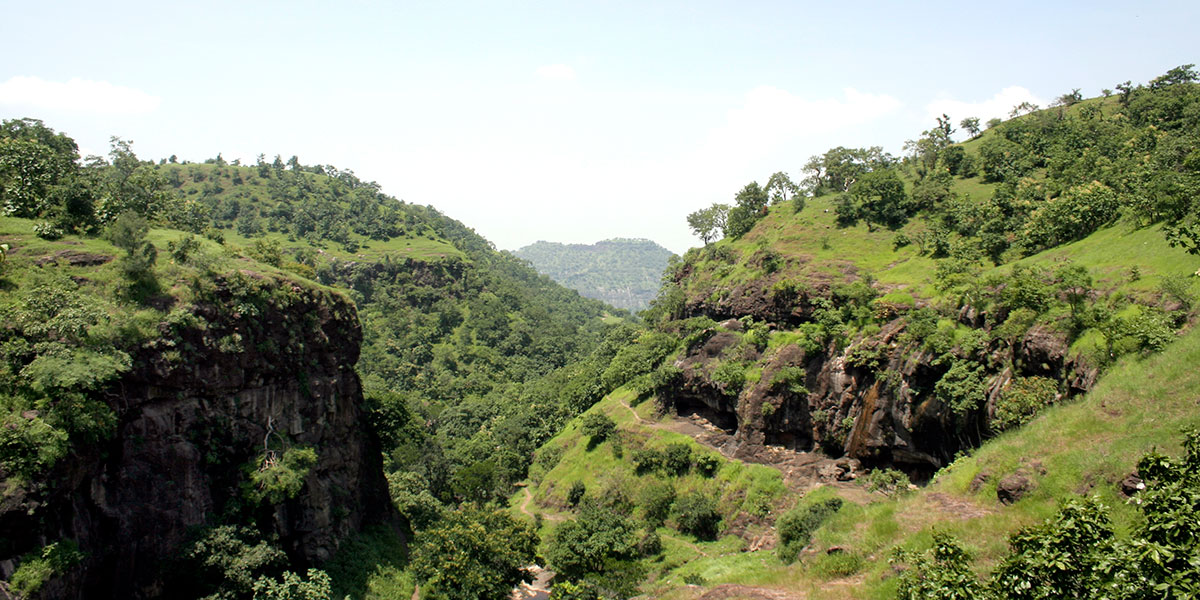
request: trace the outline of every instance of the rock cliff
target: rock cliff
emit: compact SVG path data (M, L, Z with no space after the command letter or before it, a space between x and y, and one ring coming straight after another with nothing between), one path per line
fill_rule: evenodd
M275 276L244 271L192 284L187 305L181 302L159 326L161 336L135 356L133 369L105 391L105 398L120 420L114 438L57 465L51 484L40 490L9 489L0 506L0 527L6 540L0 569L7 578L21 553L59 539L73 540L86 558L62 580L48 582L41 595L54 598L155 597L171 591L161 571L194 531L235 514L251 514L259 527L274 535L295 566L316 565L333 555L342 540L368 523L393 520L377 444L365 420L360 383L354 370L361 336L354 304L339 293ZM267 449L304 445L318 454L298 494L277 504L254 504L246 500L247 473L260 463Z
M735 302L700 301L688 306L690 315L729 319L699 336L675 364L681 375L658 393L666 408L682 415L698 415L731 434L726 451L736 457L753 460L773 445L799 451L820 450L834 457L847 456L870 466L900 468L920 481L950 461L958 451L976 446L990 433L989 424L1002 390L1014 376L1044 376L1063 382L1062 394L1071 395L1090 389L1098 369L1069 357L1064 335L1039 327L1032 328L1012 347L993 346L966 360L976 369L986 390L981 401L966 410L946 405L934 391L951 366L904 335L908 322L897 316L869 335L860 335L841 348L831 344L807 351L796 344L759 352L741 341L739 315L765 320L773 327L787 328L807 321L819 292L783 297L761 284L749 292L728 294ZM751 364L761 371L756 380L732 391L717 375L717 365L730 360ZM959 322L964 326L982 328L984 320L972 310L964 310ZM782 375L802 372L795 382Z

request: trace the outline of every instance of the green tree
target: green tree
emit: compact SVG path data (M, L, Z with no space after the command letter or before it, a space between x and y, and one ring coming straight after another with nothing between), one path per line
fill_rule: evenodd
M604 572L611 562L635 558L637 541L636 529L628 517L611 507L586 500L578 518L563 523L556 528L546 546L546 557L552 569L567 580L579 581L589 574Z
M588 446L592 448L609 438L616 430L616 424L611 418L604 414L599 412L591 412L584 416L581 425L581 432L590 438Z
M978 136L981 131L979 118L975 117L968 117L961 120L959 126L964 130L965 130L972 139Z
M136 290L149 291L154 285L154 277L153 268L157 258L157 249L146 237L149 227L145 219L136 212L127 211L115 219L106 231L106 237L115 246L125 251L126 255L120 259L119 268Z
M908 220L908 196L904 188L904 184L893 168L865 173L852 187L835 207L839 222L844 225L852 224L861 219L867 223L869 230L873 230L874 225L879 224L891 228L898 228Z
M889 154L884 152L880 146L866 148L850 148L840 147L834 148L821 155L811 157L802 170L806 174L800 186L816 197L829 192L845 192L863 174L872 170L891 167L895 162L895 158Z
M799 186L793 182L787 174L783 172L776 172L770 176L766 185L766 189L772 205L784 203L795 198L801 194Z
M769 199L768 191L755 182L751 182L736 194L735 199L736 205L729 211L724 232L726 237L737 238L750 231L760 218L765 214Z
M675 502L672 507L671 515L679 531L691 534L702 540L711 540L716 538L718 531L721 517L717 510L716 503L710 496L699 491L694 491L680 496Z
M323 571L316 569L308 569L306 576L301 576L290 571L285 571L279 580L265 576L258 578L253 585L254 600L328 600L332 594L332 583L330 577Z
M515 519L503 510L491 510L467 503L426 530L417 534L412 547L410 568L420 583L423 597L432 600L476 600L480 598L506 598L514 586L530 578L525 568L534 561L538 538L530 525Z

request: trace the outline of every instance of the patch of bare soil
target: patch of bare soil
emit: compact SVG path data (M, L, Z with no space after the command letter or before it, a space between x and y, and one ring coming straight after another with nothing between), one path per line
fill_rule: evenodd
M798 592L793 592L771 588L727 584L718 586L701 596L699 600L805 600L806 595Z
M926 495L926 501L934 506L939 511L954 518L965 520L981 517L991 513L992 511L976 504L968 499L958 498L939 492Z

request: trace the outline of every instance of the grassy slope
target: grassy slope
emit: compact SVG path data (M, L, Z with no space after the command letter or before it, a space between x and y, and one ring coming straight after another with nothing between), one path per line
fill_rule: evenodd
M1098 494L1111 508L1119 530L1128 527L1137 514L1117 496L1117 484L1144 452L1154 447L1176 452L1181 426L1200 425L1200 371L1200 331L1191 330L1159 356L1125 358L1109 369L1092 392L1073 403L1052 407L1027 426L1001 435L942 471L932 485L908 495L863 506L850 503L816 535L813 549L797 564L786 568L769 552L736 552L700 557L653 585L653 597L695 598L703 591L672 585L686 573L701 573L710 584L737 583L807 591L814 598L886 598L894 596L887 558L895 546L921 548L928 544L933 527L956 534L978 558L984 572L1007 552L1007 536L1020 527L1040 521L1056 512L1058 500L1076 493ZM767 247L781 255L780 277L799 281L821 278L842 282L850 272L871 273L885 287L902 287L930 301L939 295L932 285L936 262L919 254L914 246L893 249L896 232L862 226L837 228L833 208L836 195L810 199L799 214L786 205L777 206L743 239L718 241L735 252L732 264L702 255L689 282L689 295L722 293L766 274L749 263L753 254ZM1122 220L1081 240L1016 261L1051 268L1067 260L1087 267L1100 291L1128 295L1153 304L1163 277L1193 274L1200 268L1200 257L1167 245L1158 226L1136 228ZM560 497L571 479L622 468L609 457L568 453L536 488L539 500L558 500L549 481L563 481ZM1038 483L1032 495L1010 507L996 500L996 482L1023 467ZM977 178L953 180L955 193L981 199L990 196L996 187ZM900 230L910 235L928 226L919 218ZM963 145L973 154L990 131ZM973 493L970 484L982 472L991 477ZM845 549L849 559L823 552L834 545ZM1008 272L1012 263L983 272ZM1106 108L1116 100L1092 99ZM1200 279L1193 279L1192 291L1200 291ZM834 492L826 487L809 497Z
M1137 514L1118 496L1117 483L1134 468L1140 455L1156 447L1169 453L1177 452L1181 427L1200 425L1197 397L1200 393L1200 330L1193 329L1160 355L1123 360L1103 377L1098 386L1080 401L1051 408L1027 426L995 438L970 455L945 468L930 486L898 499L845 509L815 537L815 553L796 566L742 572L730 581L813 590L819 598L886 598L892 596L891 570L886 560L893 546L926 547L933 529L954 533L977 557L984 571L1007 552L1007 535L1020 527L1043 520L1055 513L1059 500L1074 494L1096 494L1110 507L1119 531L1127 529ZM840 546L864 559L862 585L828 585L828 581L812 572L828 547ZM1010 506L1001 505L995 497L996 481L1024 467L1038 483L1032 495ZM992 476L975 492L970 491L971 482L982 472Z
M566 493L574 482L583 481L590 495L604 489L616 487L636 501L644 486L654 480L671 482L680 495L695 490L717 494L718 508L727 522L761 504L769 505L775 512L785 508L796 500L787 494L779 472L769 467L727 460L711 480L693 473L679 477L665 478L659 475L636 475L629 456L638 448L662 448L671 443L686 443L697 454L720 455L686 435L669 430L670 419L655 417L655 402L649 399L632 410L626 407L634 395L622 387L588 410L605 413L617 423L624 458L615 458L612 441L607 441L590 450L580 430L581 417L573 421L542 448L561 447L564 451L559 462L549 472L533 467L528 491L534 497L525 510L544 515L540 534L545 541L559 522L573 517L567 506ZM665 553L651 565L651 578L656 589L668 589L681 585L685 576L698 574L706 579L719 579L744 570L763 566L761 553L746 553L744 540L730 534L715 541L703 541L663 526L657 530L662 539ZM529 518L522 510L527 492L520 490L509 499L514 515ZM638 509L633 516L642 517Z
M666 553L652 567L653 579L647 589L652 597L695 598L704 590L683 585L684 576L699 575L710 585L732 583L806 591L813 598L888 598L893 596L892 570L887 560L894 547L924 548L933 529L951 532L976 556L983 572L1007 552L1007 536L1015 530L1053 515L1060 500L1073 494L1096 494L1110 507L1118 530L1127 530L1137 515L1118 495L1118 484L1144 452L1156 447L1169 453L1177 452L1180 428L1200 425L1200 370L1200 329L1191 329L1164 352L1147 357L1126 357L1108 371L1093 391L1077 401L1047 409L1027 426L998 436L941 471L931 485L912 493L863 505L851 502L815 535L813 546L796 564L784 567L770 550L747 552L743 541L731 535L714 542L704 542L660 527ZM635 409L651 425L638 420L622 403L631 399L628 391L618 390L591 409L610 415L623 433L625 460L616 459L608 442L588 451L576 420L548 444L566 448L560 462L529 485L535 501L526 505L529 512L543 512L543 539L562 518L570 518L564 495L574 481L583 481L590 491L617 484L633 497L648 478L634 475L628 456L640 444L655 447L682 440L702 452L712 453L686 436L664 430L670 420L655 420L651 400ZM674 480L680 492L697 487L721 490L721 509L726 516L744 509L745 499L759 489L771 493L782 488L777 472L767 467L726 461L715 485L692 475ZM996 500L996 482L1019 469L1033 477L1037 488L1026 498L1008 507ZM798 498L787 494L771 497L775 515L796 502ZM510 499L513 512L520 515L526 492L520 491ZM831 488L820 488L804 498L807 502L837 493ZM972 481L983 472L990 476L975 492L970 491ZM832 546L844 549L842 555L825 553Z
M833 210L836 194L808 200L805 210L795 214L789 205L774 206L758 225L741 239L718 241L740 254L735 265L727 265L712 259L697 261L691 290L729 289L762 276L763 272L746 263L758 248L768 247L781 254L783 261L779 276L793 280L830 279L835 282L847 280L847 272L870 273L885 287L905 288L918 296L931 300L939 295L932 286L937 261L919 254L916 245L895 249L892 242L899 233L913 234L929 227L923 218L914 219L898 231L876 228L873 232L862 224L852 227L837 227ZM1169 246L1163 238L1160 225L1136 229L1123 219L1083 239L1016 261L1050 267L1067 260L1086 266L1101 290L1132 294L1146 300L1155 291L1164 276L1192 274L1200 268L1200 257ZM990 193L994 186L973 178L954 180L957 193ZM984 271L1008 272L1012 263ZM1131 269L1136 265L1139 279L1130 278Z

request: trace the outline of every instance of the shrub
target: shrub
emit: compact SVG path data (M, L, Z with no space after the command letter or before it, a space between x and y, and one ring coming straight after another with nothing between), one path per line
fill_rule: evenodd
M34 597L44 584L55 576L60 576L85 557L78 551L78 547L73 541L65 540L47 545L38 552L27 555L22 558L20 565L12 574L9 581L9 588L18 593L19 597Z
M675 488L670 483L655 481L643 488L639 498L639 502L643 512L644 518L648 525L655 528L661 526L669 516L671 507L676 498Z
M710 497L698 491L686 494L678 498L672 508L671 514L678 530L682 532L691 534L702 540L711 540L716 538L721 517L716 508L716 502Z
M777 555L784 564L789 564L795 561L801 550L810 542L812 534L827 520L841 508L843 501L837 497L810 504L797 506L783 515L776 523L778 538Z
M704 477L709 478L713 477L719 469L721 465L721 460L715 456L708 454L699 454L696 459L696 471Z
M720 363L713 371L710 378L719 385L722 391L726 396L735 397L739 396L746 383L746 379L745 366L741 363L736 361L726 360Z
M586 486L584 482L580 481L575 481L568 490L567 496L567 500L570 506L574 507L578 505L583 498L586 492Z
M1041 408L1053 402L1058 392L1058 386L1055 381L1047 378L1034 376L1025 378L1014 378L1003 391L997 401L994 417L991 424L995 430L1000 431L1027 423L1038 413Z
M312 448L302 447L293 447L286 450L280 455L270 451L265 454L250 477L250 486L247 491L248 497L255 502L266 501L271 504L278 504L299 494L304 485L304 481L313 465L317 463L317 454Z
M952 600L984 597L984 590L969 566L970 557L949 534L935 531L933 547L928 552L916 553L897 549L890 560L895 565L899 563L907 564L909 568L901 573L898 579L896 596L898 600L920 600L937 599Z
M873 492L877 491L890 496L903 491L907 490L910 483L909 477L899 470L891 469L875 469L868 472L862 479L866 486L868 491Z
M650 557L662 553L663 549L661 538L655 531L648 531L638 543L637 548L639 555L643 557Z
M643 475L657 471L661 469L665 459L664 455L661 451L653 449L643 449L634 451L632 456L632 460L635 466L635 470L638 475Z
M614 433L616 426L615 422L611 418L604 414L599 412L591 412L584 416L581 425L581 431L584 435L589 436L588 448L591 449L601 443Z
M669 474L680 476L684 475L691 469L691 447L684 443L671 443L665 449L663 455L663 470Z

